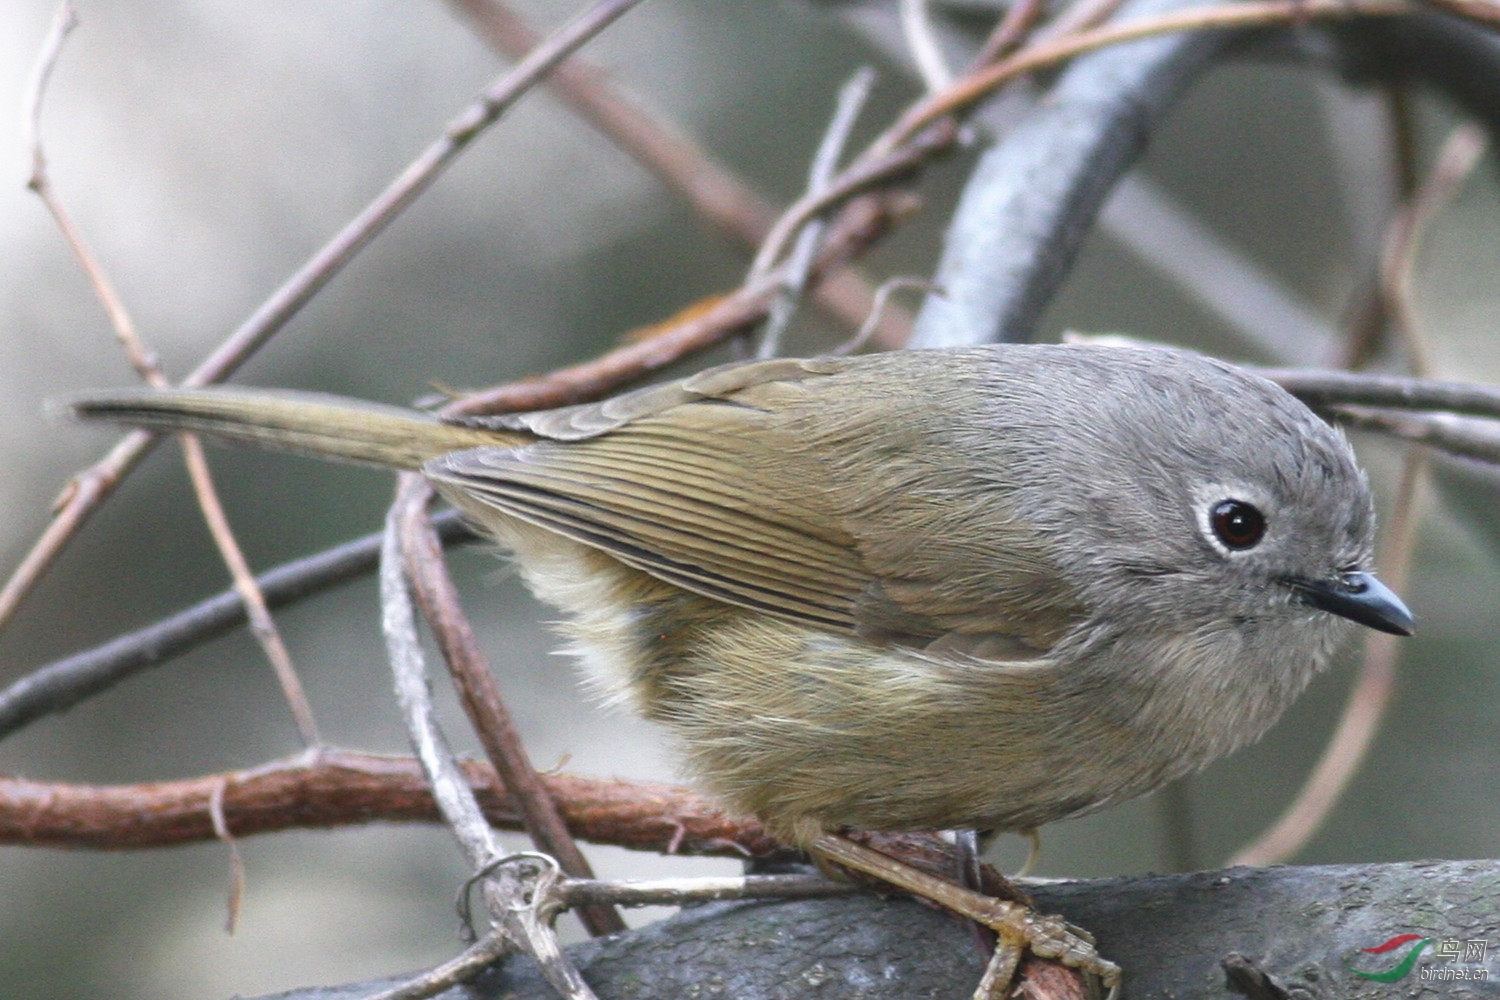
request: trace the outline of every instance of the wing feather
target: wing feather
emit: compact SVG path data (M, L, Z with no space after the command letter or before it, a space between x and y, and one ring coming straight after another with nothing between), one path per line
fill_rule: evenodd
M897 353L863 358L765 362L712 369L681 382L641 390L601 403L499 418L492 423L540 438L524 446L475 448L442 456L423 467L438 488L470 509L479 504L602 550L621 562L697 594L832 629L916 645L945 641L955 649L1043 651L1079 619L1081 611L1052 563L1049 541L1013 515L1004 443L977 450L965 436L978 429L972 393L933 392L932 365L946 363L938 352ZM954 367L954 384L976 378L988 355L978 355ZM987 536L952 530L957 522L995 524ZM1003 436L1003 411L985 418ZM906 369L923 365L923 380Z

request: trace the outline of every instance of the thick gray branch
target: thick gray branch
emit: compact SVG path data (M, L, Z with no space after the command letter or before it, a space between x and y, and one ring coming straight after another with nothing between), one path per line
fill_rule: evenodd
M1035 888L1038 903L1096 934L1102 953L1125 967L1124 998L1232 998L1221 963L1236 952L1299 1000L1411 997L1427 991L1448 1000L1494 996L1500 976L1500 861L1468 861L1382 865L1244 869L1054 884ZM871 1000L969 996L983 965L967 926L913 901L862 895L843 899L708 904L639 931L587 942L569 950L583 975L602 998L732 997L736 1000ZM1395 967L1411 944L1377 956L1360 952L1402 933L1462 941L1488 940L1482 962L1444 965L1430 945L1407 976L1394 985L1360 979L1346 965L1375 972ZM444 1000L551 1000L548 988L525 959L514 958L465 992L449 991ZM376 983L280 994L280 1000L349 1000ZM1486 981L1424 981L1423 968L1485 973Z

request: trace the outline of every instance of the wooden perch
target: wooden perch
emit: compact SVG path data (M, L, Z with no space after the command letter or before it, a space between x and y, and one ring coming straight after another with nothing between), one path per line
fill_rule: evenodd
M1494 996L1500 945L1500 861L1450 861L1356 866L1241 868L1177 875L1118 878L1028 886L1043 909L1059 913L1095 934L1103 953L1125 967L1124 998L1347 998L1440 995L1446 1000ZM873 1000L969 996L984 964L965 925L911 900L865 895L835 899L705 904L643 929L579 944L569 954L602 1000L617 998L733 997L737 1000ZM440 994L446 1000L550 1000L554 996L527 960L515 958L463 990ZM278 994L276 1000L327 1000L358 997L383 982ZM1436 945L1443 941L1488 941L1481 961L1444 962ZM1396 967L1413 946L1425 949L1403 979L1390 984L1358 977L1348 967L1379 973ZM1425 947L1414 942L1380 954L1363 953L1404 932L1437 939ZM1033 998L1056 996L1044 977L1033 977L1021 987ZM1433 982L1434 974L1486 977Z

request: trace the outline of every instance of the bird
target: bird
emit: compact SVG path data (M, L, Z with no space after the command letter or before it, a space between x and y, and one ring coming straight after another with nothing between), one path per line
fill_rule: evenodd
M1275 384L1218 359L1168 348L1078 345L1001 345L733 363L595 402L535 412L457 419L312 394L224 388L98 392L71 402L78 418L205 434L235 442L421 472L446 499L511 556L532 592L564 613L563 637L597 688L667 729L693 779L735 813L757 816L790 844L816 847L841 830L1030 830L1148 793L1260 737L1318 674L1354 624L1409 636L1411 612L1373 573L1374 512L1368 483L1345 436Z

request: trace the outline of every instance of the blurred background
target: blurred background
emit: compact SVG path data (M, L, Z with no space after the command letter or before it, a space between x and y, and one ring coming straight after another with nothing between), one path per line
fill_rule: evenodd
M53 179L172 378L180 377L407 163L503 65L443 3L140 0L127 5L84 2L46 100L44 128ZM238 383L319 389L401 404L443 388L488 386L595 355L627 331L740 281L749 253L707 230L678 199L545 93L533 93L237 375ZM202 1000L397 973L441 960L458 950L451 899L465 872L447 833L437 828L378 826L267 835L240 841L249 876L238 932L224 932L230 868L223 845L111 854L0 846L0 983L11 1000L62 996ZM1349 796L1296 861L1311 863L1490 857L1500 852L1500 672L1496 672L1497 479L1478 468L1442 461L1424 495L1416 570L1404 595L1419 617L1419 636L1404 644L1398 700ZM1366 271L1391 183L1368 163L1379 151L1377 99L1296 64L1231 62L1201 78L1154 138L1140 173L1322 322L1333 324ZM903 68L827 8L766 0L732 4L650 0L585 50L625 85L780 204L796 197L841 83L863 63L880 72L861 133L869 135L919 93ZM47 400L135 381L95 300L41 204L23 188L30 160L20 128L0 129L0 557L7 575L46 524L50 503L72 473L101 457L117 435L48 418ZM172 779L254 766L298 751L296 730L254 643L237 633L18 733L0 744L0 771L39 780L109 784ZM0 684L222 590L228 581L195 510L176 449L163 446L91 521L0 639ZM1045 830L1040 875L1100 876L1219 864L1276 818L1318 756L1351 681L1352 648L1265 740L1158 798ZM672 780L671 755L648 726L590 702L540 623L549 617L487 553L469 548L453 557L462 588L538 766L600 776ZM257 571L377 528L392 488L388 475L257 453L214 451L215 474L239 538ZM1494 166L1487 160L1430 230L1417 263L1417 305L1439 376L1500 383L1500 289L1494 280L1500 209ZM353 749L405 752L381 649L373 583L352 584L278 615L327 740ZM1250 361L1270 360L1119 236L1097 231L1045 320L1045 339L1069 330L1127 333ZM973 155L959 154L926 175L924 210L864 263L872 276L931 274L945 221ZM50 0L15 0L0 7L0 109L19 119L26 79L54 8ZM589 849L603 876L737 871L737 864ZM1457 116L1433 94L1415 94L1419 164L1425 165ZM1401 453L1387 441L1355 439L1383 497ZM794 331L793 351L817 352L846 335L808 317ZM536 0L516 4L541 30L556 26L572 5ZM1002 840L996 860L1014 868L1025 847ZM1191 829L1189 854L1165 835L1173 822ZM444 691L455 742L471 747Z

